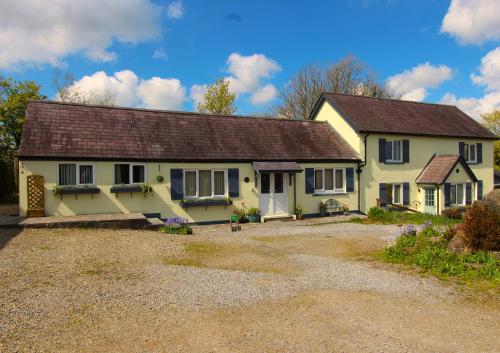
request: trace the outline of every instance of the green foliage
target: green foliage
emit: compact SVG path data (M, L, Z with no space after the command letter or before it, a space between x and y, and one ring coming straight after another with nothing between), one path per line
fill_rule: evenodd
M463 238L466 245L470 248L476 250L488 250L493 251L500 250L500 207L492 202L482 201L484 202L476 202L468 209L464 215L464 221L460 227L464 234Z
M152 186L146 183L144 183L140 185L141 191L146 197L146 194L153 191L152 187L150 187Z
M467 280L485 280L490 281L495 285L500 284L500 263L494 254L484 251L480 251L473 254L463 255L456 254L447 250L448 239L445 231L441 232L432 226L426 226L416 235L403 235L398 238L395 244L386 247L383 252L382 257L386 262L399 263L417 266L427 272L440 277L454 277Z
M160 227L159 231L163 233L170 234L175 234L186 235L191 234L193 233L192 228L188 225L184 224L178 225L170 224L166 224L168 225L162 226Z
M229 87L229 81L222 79L218 79L214 84L208 87L206 92L203 98L203 101L198 104L198 111L203 113L220 114L231 115L236 112L235 101L236 95L230 92Z
M258 215L260 214L260 210L258 208L254 207L250 207L247 212L247 215L250 216L254 215Z
M303 214L303 207L299 205L296 205L294 210L294 214L298 216L302 216Z
M373 207L368 210L368 218L367 223L397 224L423 224L430 221L435 225L449 225L459 223L460 220L454 219L450 219L444 216L440 215L433 215L424 213L416 212L408 212L390 211L386 211L381 208Z
M482 119L482 124L488 129L494 133L498 136L500 136L500 110L497 109L491 112L481 115ZM494 156L495 168L500 170L500 141L494 141Z
M164 181L164 177L162 175L158 175L156 178L157 182L161 183L162 182Z
M241 208L236 207L233 213L239 217L240 224L241 223L245 223L248 221L247 214L248 216L247 209L247 208L244 202L243 201Z

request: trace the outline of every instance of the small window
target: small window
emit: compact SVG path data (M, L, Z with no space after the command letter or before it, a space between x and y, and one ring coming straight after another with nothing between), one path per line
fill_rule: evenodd
M114 183L116 185L127 184L125 185L132 184L140 184L146 182L146 164L135 164L123 163L115 164L115 168Z
M401 191L402 189L400 184L396 184L392 186L393 190L393 203L396 204L401 204Z
M224 196L225 194L225 172L223 171L214 171L214 196Z
M464 144L464 156L463 156L467 163L476 163L477 161L477 145L475 144Z
M277 193L283 193L284 188L283 187L283 173L275 173L274 176L274 192Z
M315 189L318 190L323 190L323 170L321 169L316 169L315 172Z
M197 187L196 183L197 183L196 171L186 171L185 174L184 178L185 182L185 196L188 197L196 197L197 195Z
M269 194L270 192L270 174L268 173L263 173L260 175L261 179L261 193L264 194Z
M334 190L334 186L333 181L334 180L333 173L333 169L325 169L325 190L328 191L332 191Z
M58 167L58 186L69 186L90 185L95 185L94 174L94 165L92 164L61 163Z
M199 197L208 197L212 195L212 191L211 189L212 185L212 181L211 178L212 174L210 170L200 170L199 173Z
M450 204L454 206L460 205L464 205L464 190L465 184L461 183L459 184L451 184L450 187Z
M335 172L335 191L343 191L344 187L344 169L336 169Z
M426 188L425 191L425 206L435 206L435 194L434 189Z
M402 154L401 147L402 145L401 140L396 140L392 141L388 140L386 142L386 162L391 162L395 163L402 162Z

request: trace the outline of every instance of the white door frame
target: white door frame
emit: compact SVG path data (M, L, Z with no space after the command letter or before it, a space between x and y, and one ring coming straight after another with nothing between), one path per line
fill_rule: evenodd
M290 177L289 173L280 173L270 172L268 173L263 173L259 174L259 207L261 211L261 215L264 217L272 217L287 216L289 215L288 192L289 179ZM262 174L269 174L269 193L262 193ZM283 178L282 193L276 193L276 174L282 174Z

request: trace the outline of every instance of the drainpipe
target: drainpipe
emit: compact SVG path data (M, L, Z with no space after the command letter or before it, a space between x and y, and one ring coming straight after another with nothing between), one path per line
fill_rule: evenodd
M366 166L367 164L367 137L371 134L367 133L364 137L364 159L362 163L358 163L357 173L358 177L358 211L361 212L360 208L361 192L361 183L360 185L361 178L362 168Z
M293 185L294 189L293 198L293 213L295 213L296 205L296 173L291 174L293 175Z

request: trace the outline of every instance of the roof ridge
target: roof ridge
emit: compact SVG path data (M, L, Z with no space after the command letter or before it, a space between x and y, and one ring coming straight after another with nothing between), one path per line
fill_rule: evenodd
M443 106L453 107L458 109L460 110L456 105L439 103L414 101L406 99L391 98L375 97L360 95L349 94L343 93L327 92L323 92L323 94L338 95L354 97L365 98L379 100L395 101L397 102L412 103L428 105Z
M110 106L106 105L90 104L58 101L45 99L39 100L31 100L28 102L59 105L75 106L82 107L105 109L125 110L158 113L164 113L179 114L189 116L196 116L212 118L234 118L238 119L243 118L267 120L293 122L291 121L298 122L327 123L324 121L313 121L306 119L289 119L270 116L242 115L214 114L208 113L194 112L171 110L167 110L146 108L142 108L119 106Z

